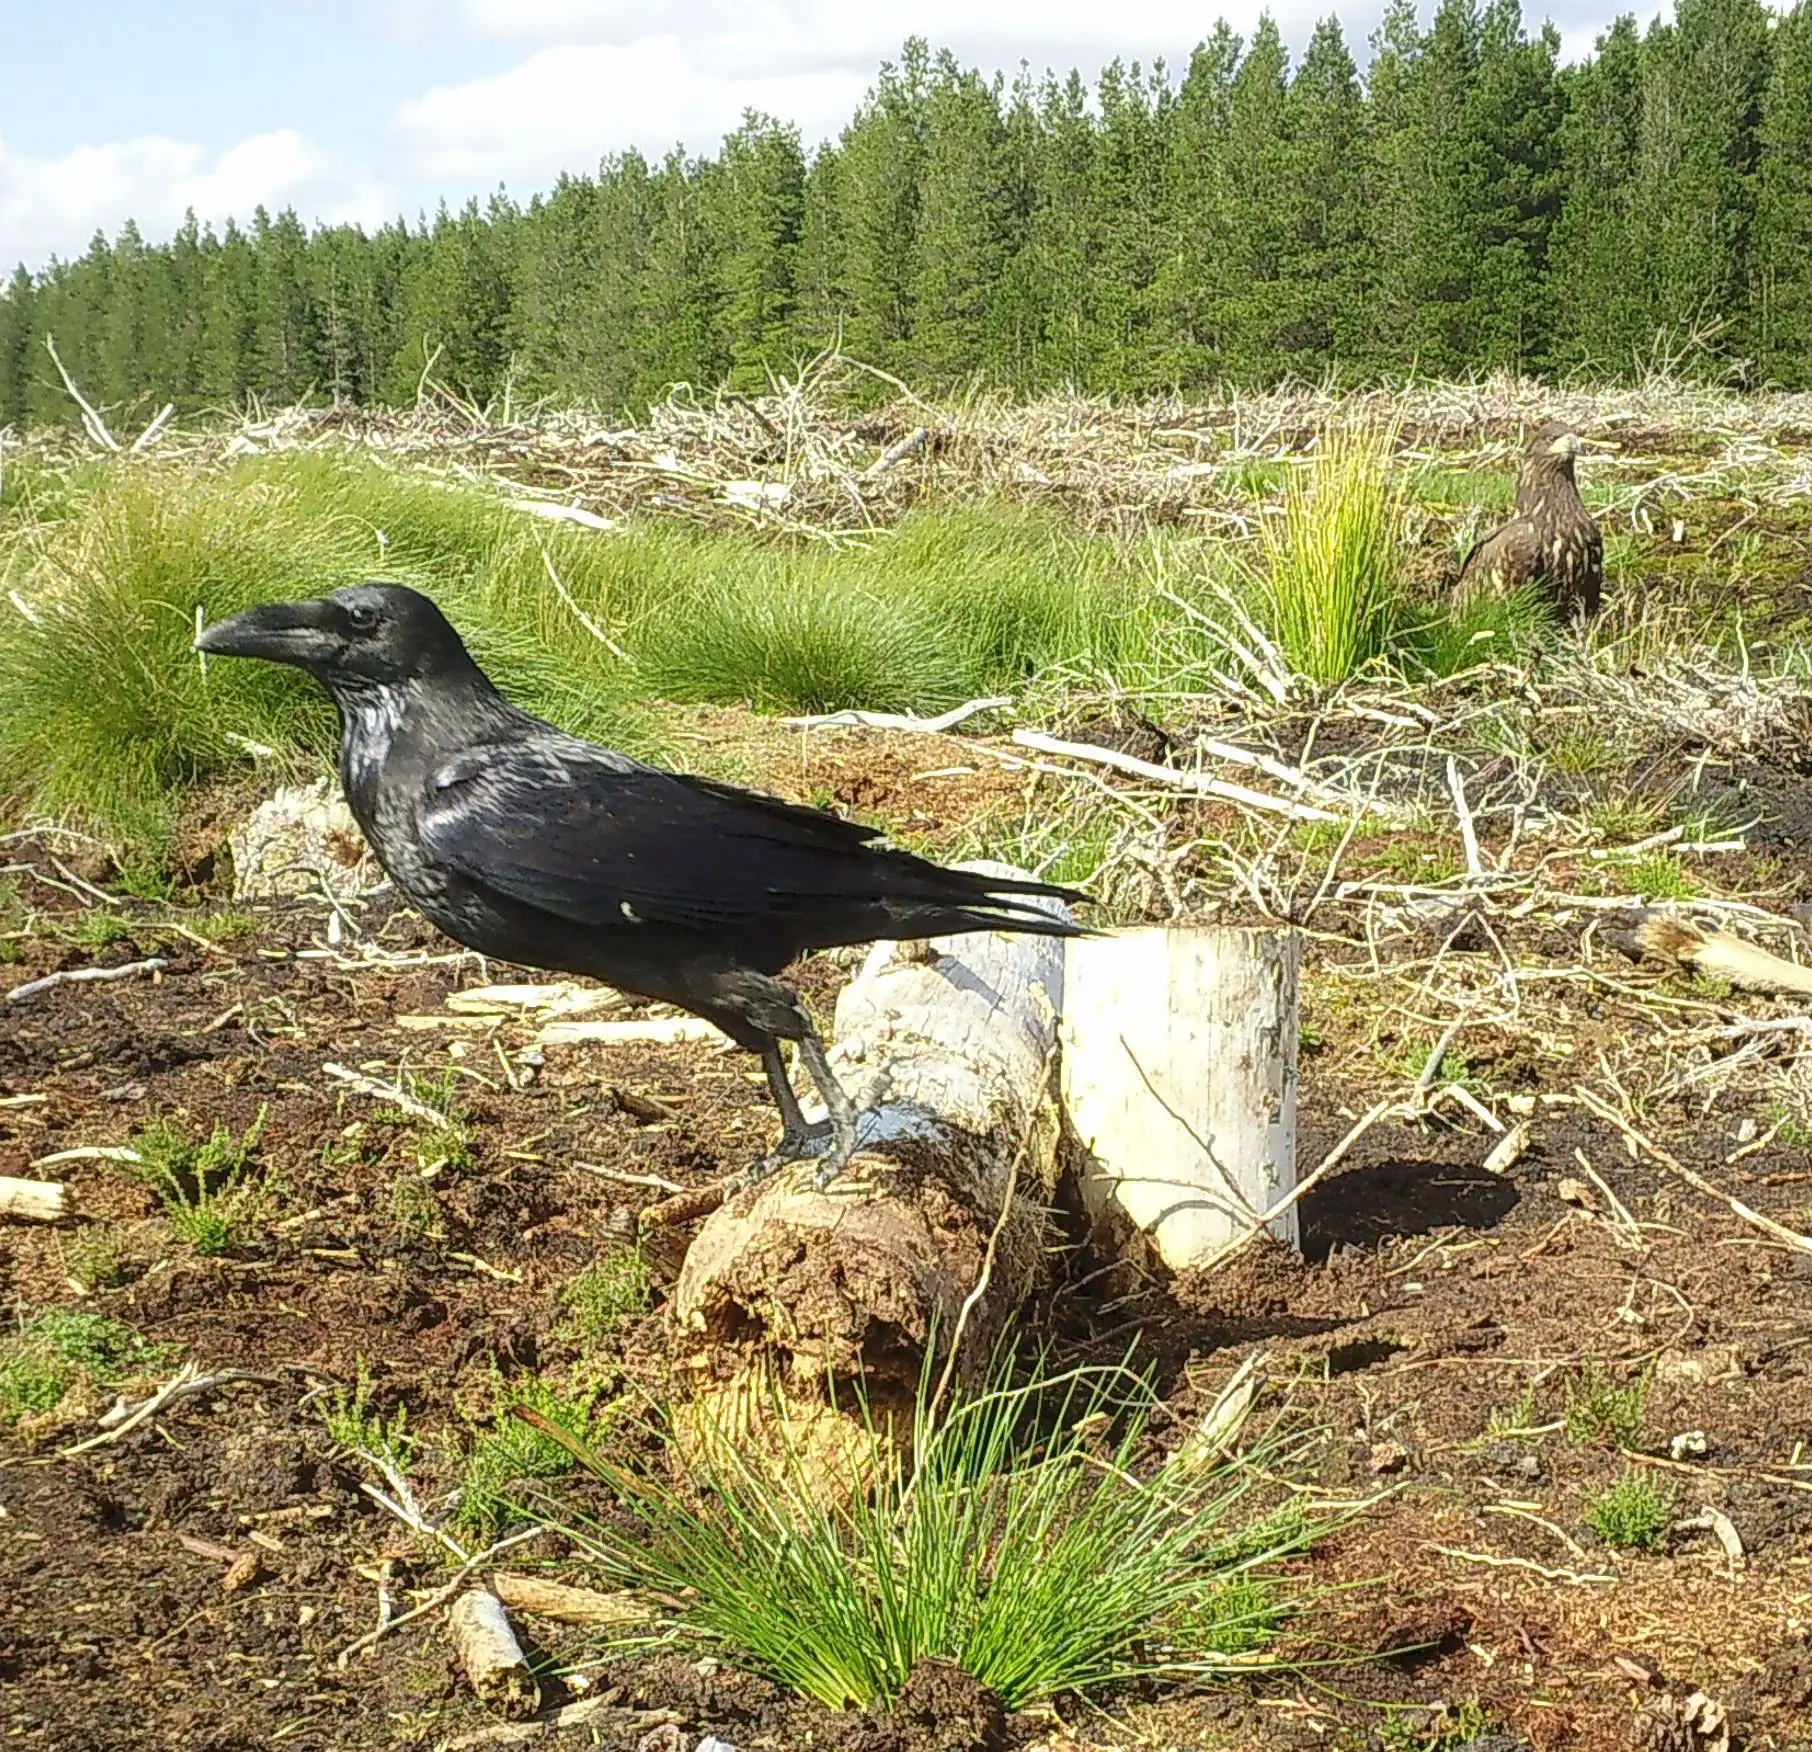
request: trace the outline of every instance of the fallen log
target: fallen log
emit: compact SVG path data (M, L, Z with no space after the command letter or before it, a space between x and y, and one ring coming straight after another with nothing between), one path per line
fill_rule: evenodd
M1300 940L1287 930L1171 925L1072 941L1066 965L1062 1081L1065 1112L1083 1153L1079 1171L1085 1206L1125 1239L1139 1234L1173 1271L1206 1264L1261 1226L1290 1247L1299 1246L1295 1203L1272 1215L1296 1184L1294 1151Z
M30 1180L0 1175L0 1218L42 1222L58 1222L68 1213L66 1187L62 1182Z
M698 1389L682 1434L738 1440L760 1427L783 1426L787 1448L807 1463L838 1467L860 1454L867 1435L849 1389L857 1382L877 1422L911 1405L933 1349L958 1339L965 1368L986 1361L993 1338L1034 1281L1043 1256L1044 1210L1054 1178L1057 1137L1051 1074L1063 978L1062 940L980 933L916 944L880 943L838 1001L829 1058L863 1111L858 1152L839 1180L819 1191L808 1161L734 1196L705 1220L680 1270L671 1307ZM1024 875L1003 865L975 864L996 875Z

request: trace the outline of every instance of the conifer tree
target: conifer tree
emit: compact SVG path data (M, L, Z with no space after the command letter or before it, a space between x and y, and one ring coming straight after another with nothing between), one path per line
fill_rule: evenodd
M709 179L710 201L702 221L718 241L721 347L729 362L733 382L746 389L765 388L767 370L785 365L795 350L796 272L804 215L806 167L797 129L755 112L747 112L740 128L725 139L714 176Z
M1799 386L1812 382L1812 0L1802 0L1774 28L1771 76L1763 102L1759 136L1760 176L1751 278L1754 291L1751 338L1763 373L1773 381Z
M1630 366L1651 335L1639 237L1633 207L1638 146L1643 110L1643 49L1634 18L1624 14L1598 40L1594 57L1567 74L1568 110L1560 133L1565 197L1554 228L1548 284L1555 361L1613 371Z

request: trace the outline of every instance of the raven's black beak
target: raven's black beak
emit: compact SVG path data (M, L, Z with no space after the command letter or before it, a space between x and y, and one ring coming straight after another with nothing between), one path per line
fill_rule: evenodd
M303 667L324 660L336 651L340 642L331 628L327 604L318 601L264 603L204 628L194 642L194 649L205 654L251 657Z

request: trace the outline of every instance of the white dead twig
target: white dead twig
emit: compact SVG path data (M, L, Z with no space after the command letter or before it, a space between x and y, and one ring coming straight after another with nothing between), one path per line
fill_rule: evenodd
M398 1083L381 1080L329 1061L321 1066L323 1073L344 1083L357 1092L392 1105L416 1118L439 1127L447 1125L447 1115L408 1093Z
M542 1046L583 1044L616 1045L631 1043L670 1044L701 1041L728 1042L728 1037L705 1019L688 1015L617 1021L559 1021L548 1024L537 1036L537 1044Z
M1198 772L1163 767L1111 749L1066 741L1040 732L1020 729L1012 733L1013 744L1069 759L1106 765L1134 777L1169 788L1224 799L1266 812L1281 814L1296 820L1332 822L1342 818L1329 810L1298 800L1280 798Z
M648 1622L656 1615L650 1606L630 1593L609 1593L560 1583L542 1577L501 1571L491 1576L492 1590L507 1608L567 1624L617 1626Z
M160 956L116 967L87 967L56 972L12 988L0 1000L7 1003L18 1002L66 984L109 983L143 975L155 975L168 969L168 961Z
M1012 696L991 696L972 700L932 717L851 709L825 714L784 719L786 727L808 729L842 727L853 727L909 733L937 734L946 732L982 713L1009 706L1013 703Z
M466 1561L450 1581L412 1609L388 1620L343 1648L336 1658L336 1665L343 1669L354 1657L403 1626L438 1609L456 1596L474 1573L506 1550L541 1536L543 1528L531 1528L506 1537Z
M1446 775L1448 787L1453 800L1462 840L1468 873L1475 878L1485 874L1472 814L1466 798L1462 780L1455 758L1449 754L1446 763Z
M1746 1562L1746 1554L1738 1531L1727 1515L1713 1505L1705 1504L1697 1516L1675 1521L1674 1531L1709 1531L1717 1539L1733 1569L1742 1569Z
M1615 1127L1640 1149L1705 1196L1723 1204L1742 1220L1796 1251L1812 1254L1812 1237L1797 1232L1754 1210L1684 1165L1634 1127L1613 1108L1582 1085L1575 1085L1574 1094L1582 1105Z
M616 521L582 507L551 501L511 498L503 501L506 508L548 521L567 523L601 532L612 532L620 526Z
M108 429L101 415L85 398L66 369L55 346L54 336L47 334L45 338L46 348L68 393L81 412L84 429L95 443L105 450L118 453L120 445Z
M457 1597L449 1617L448 1629L472 1689L482 1701L502 1707L510 1713L529 1713L539 1704L539 1690L500 1600L486 1589L475 1588Z
M929 429L921 424L890 446L858 477L860 483L867 484L879 479L923 448L929 437Z
M180 1375L150 1399L134 1405L120 1399L95 1422L107 1434L83 1445L92 1446L116 1439L154 1412L180 1400L242 1381L273 1382L279 1377L257 1371L232 1368L208 1374Z

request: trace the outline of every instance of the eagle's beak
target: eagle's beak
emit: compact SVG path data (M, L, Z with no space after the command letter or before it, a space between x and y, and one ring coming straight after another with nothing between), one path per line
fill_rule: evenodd
M1550 453L1557 456L1569 458L1578 458L1582 449L1581 441L1575 433L1567 432L1558 436L1550 446Z
M328 605L318 599L289 603L277 602L262 604L204 628L194 641L194 649L205 654L251 657L304 667L330 657L341 643L331 628Z

